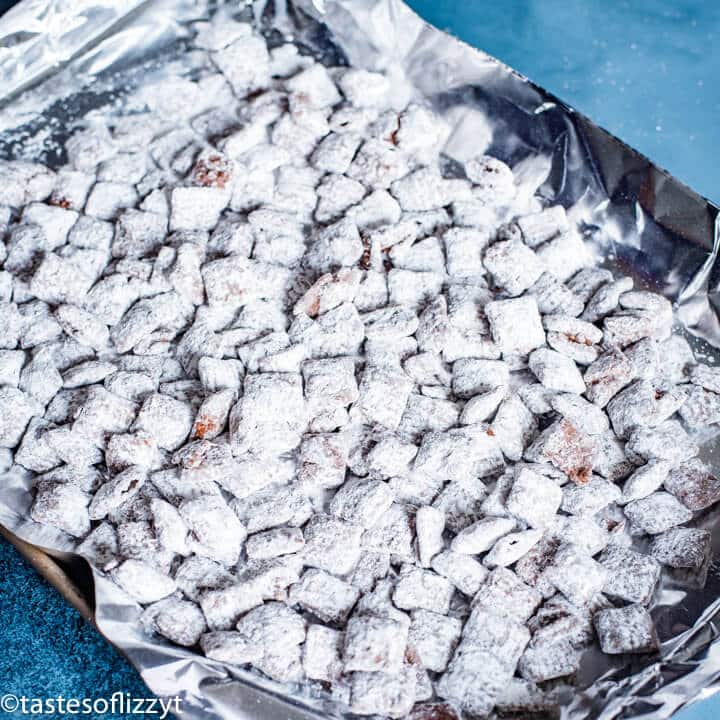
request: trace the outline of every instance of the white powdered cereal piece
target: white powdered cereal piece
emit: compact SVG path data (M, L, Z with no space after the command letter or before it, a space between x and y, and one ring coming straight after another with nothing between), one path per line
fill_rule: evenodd
M379 516L389 509L394 499L394 494L387 484L377 480L359 479L349 480L337 491L330 504L330 510L331 514L363 527L372 527Z
M73 483L54 483L50 481L41 481L38 485L36 494L30 512L30 516L35 522L51 525L76 538L83 538L90 530L90 520L88 512L88 506L89 496Z
M109 340L109 332L105 324L90 313L75 305L61 305L55 312L56 320L65 333L72 337L82 344L89 346L97 350L105 349Z
M361 201L366 193L365 187L359 182L341 175L329 174L323 179L316 190L318 201L314 215L315 219L319 222L324 223L339 219L347 209Z
M562 510L573 515L593 515L609 505L620 500L620 489L613 483L603 478L594 475L585 484L568 483L562 490Z
M608 418L600 408L577 395L570 393L558 393L550 398L549 402L553 410L570 421L576 427L589 435L596 435L606 432L609 428Z
M19 388L42 406L46 406L62 386L62 377L58 371L48 348L39 348L34 356L25 366L20 374Z
M465 161L465 171L468 178L475 184L474 195L477 199L493 206L502 206L508 204L513 198L516 192L514 176L511 169L503 162L488 155L481 155Z
M424 167L410 173L392 183L391 191L404 211L415 212L434 210L447 206L454 200L471 199L470 187L465 180L443 178L436 168Z
M447 615L454 590L453 586L448 580L433 572L410 566L404 566L401 570L401 575L393 594L393 601L397 607L407 610L422 609Z
M189 528L175 506L164 500L155 498L150 501L150 505L153 519L153 525L158 542L162 549L185 556L190 554L188 539Z
M633 286L632 278L624 277L600 285L599 287L588 301L584 313L583 311L582 319L593 323L598 321L613 311L618 306L620 298L622 294L631 290Z
M146 398L138 414L135 424L136 429L145 431L155 438L159 447L168 450L174 450L181 446L188 436L193 426L193 415L191 407L185 403L160 393L153 393Z
M22 222L39 226L44 234L48 249L55 249L67 242L68 233L78 218L78 213L72 210L39 203L32 203L24 208L22 216Z
M318 487L326 489L336 488L344 483L348 458L348 447L345 439L342 435L331 433L326 434L308 435L303 438L299 453L298 482L309 487Z
M362 182L371 189L388 189L394 181L406 175L408 168L406 156L393 145L383 140L370 139L363 142L347 172L348 176Z
M493 568L498 566L502 567L506 567L512 564L524 556L540 539L542 535L542 531L532 530L528 530L517 532L509 533L498 540L482 561L488 567Z
M114 220L126 209L134 207L138 201L138 195L134 186L128 183L104 182L98 182L92 187L85 206L85 213L90 216L102 220Z
M562 490L555 482L527 468L522 468L516 478L506 501L506 509L521 521L533 528L545 528L550 524L560 506L562 498Z
M91 519L100 520L136 495L143 485L147 477L147 469L139 467L129 467L101 486L95 494L89 505L89 514Z
M93 281L78 265L55 254L47 253L35 272L30 283L30 291L34 296L51 304L74 303L82 303Z
M625 438L638 426L659 424L655 419L658 402L658 393L652 384L645 380L636 380L626 388L619 392L610 402L606 408L615 433L621 438ZM665 418L659 418L660 422Z
M300 300L294 305L294 314L304 313L312 317L316 317L346 302L352 302L359 288L361 273L357 270L342 269L335 273L330 273L323 275L308 289Z
M145 562L134 559L127 559L110 573L115 583L121 587L131 598L142 604L149 604L162 599L173 593L177 587L173 579L155 567Z
M374 367L367 367L363 374L358 391L359 397L355 407L368 423L377 423L391 430L396 429L400 422L414 383L401 372L395 372L390 369Z
M415 526L417 539L418 553L420 564L424 567L429 567L434 556L442 550L444 546L443 534L445 523L445 517L442 511L430 506L418 508L415 519Z
M211 54L213 62L226 78L230 84L236 96L243 97L253 91L265 88L270 83L270 59L264 38L249 35L241 38L223 48L214 50Z
M506 568L498 567L492 571L473 599L472 606L483 609L493 614L511 618L516 621L525 622L535 611L542 602L542 596L537 590L526 584L512 571Z
M480 393L500 387L507 387L509 380L509 368L505 361L468 358L457 360L453 365L453 391L459 398L470 398Z
M660 564L650 556L638 553L628 548L613 544L604 550L599 561L608 572L603 592L607 595L621 599L628 602L648 605L651 599L659 580L661 571Z
M319 624L312 624L308 626L305 642L303 646L303 669L307 678L329 682L337 682L340 678L343 668L341 657L344 641L343 633Z
M474 228L458 228L454 227L447 230L443 236L445 248L447 273L454 278L476 278L485 275L482 259L482 251L489 241L488 232L482 229Z
M610 608L601 610L594 615L593 620L602 651L607 654L640 653L654 652L659 644L654 624L650 615L642 605L635 604L620 608Z
M260 490L247 495L243 492L243 497L232 502L233 509L251 534L256 532L287 524L295 527L303 525L313 512L308 500L298 487L294 486L287 487L267 484L261 475L255 482L260 479ZM252 470L257 474L258 470L256 465ZM250 482L255 479L251 475ZM289 478L283 481L289 482ZM280 478L275 479L283 482Z
M63 373L63 386L66 388L77 388L102 382L105 379L117 371L117 367L114 363L99 361L86 361L73 366Z
M70 164L78 170L84 172L92 172L98 164L114 155L117 150L106 127L99 125L94 125L83 130L77 131L66 143L65 147Z
M608 572L604 567L581 551L576 546L567 544L560 547L549 570L548 577L555 587L573 603L579 606L587 605L603 588L607 579Z
M388 288L390 303L404 305L414 308L420 307L439 295L442 287L442 276L436 272L418 272L395 268L388 273Z
M357 310L353 304L347 302L319 316L316 320L304 315L297 316L291 326L288 333L291 341L298 344L304 344L310 357L316 358L331 357L356 354L363 339L364 331L363 325Z
M42 165L18 160L12 161L3 160L0 169L4 179L3 187L0 193L0 204L19 208L30 202L45 200L53 190L56 180L55 173Z
M192 534L190 546L197 554L209 557L227 566L236 563L247 532L236 516L219 496L208 495L197 499L184 501L179 508L180 515L187 524Z
M492 517L486 517L461 530L453 540L451 546L453 551L466 554L479 554L487 551L501 538L516 529L516 522L510 518Z
M541 383L547 388L555 391L582 394L585 390L585 384L582 376L574 361L553 350L545 348L540 348L535 350L530 354L529 363L531 369Z
M133 434L115 434L109 438L105 451L105 461L109 469L118 472L134 465L150 469L156 461L157 455L157 448L155 440L149 433L141 431Z
M693 385L687 392L686 400L680 408L679 413L685 424L690 428L697 428L719 423L720 421L720 395L697 385Z
M174 231L183 230L212 230L218 222L220 214L227 206L229 199L228 193L222 190L210 187L178 187L172 190L171 202L170 229Z
M305 545L303 553L303 560L306 565L318 568L337 575L343 575L352 571L360 556L360 544L362 531L360 527L329 516L315 515L304 529Z
M667 477L672 467L671 463L661 460L652 460L634 471L625 482L622 493L622 497L618 502L623 504L646 497L660 488Z
M207 396L198 409L192 428L190 436L193 439L213 439L222 433L225 427L230 410L235 401L235 392L231 390L222 390Z
M236 454L250 451L257 453L279 453L297 447L306 423L306 413L300 376L292 373L265 373L257 375L247 375L244 384L244 395L232 409L229 420L231 444Z
M241 386L244 373L243 363L239 360L229 359L220 359L207 356L199 359L197 368L201 384L207 391L212 392L227 390L237 391Z
M361 715L381 715L393 718L402 718L410 712L416 699L416 669L410 665L405 665L399 674L391 674L375 672L356 672L351 675L351 694L350 707L352 712Z
M417 610L412 613L412 619L408 636L408 645L418 656L423 667L434 672L442 672L446 669L461 634L462 624L459 619L445 616L423 610Z
M368 614L362 614L351 617L346 626L343 656L345 671L359 671L397 673L402 669L408 633L407 626L391 618L381 617Z
M280 527L252 535L246 539L245 550L250 559L264 560L301 551L304 546L304 538L300 528Z
M591 256L581 236L576 231L572 230L545 243L537 248L537 256L545 270L550 272L563 283L584 267L591 264Z
M505 355L515 352L523 354L528 353L544 344L545 337L535 299L528 297L489 302L485 307L485 313L490 324L493 338Z
M144 617L150 621L154 631L178 645L185 647L191 647L197 644L200 637L206 629L205 620L201 610L195 603L174 598L167 598L146 609Z
M505 290L511 297L520 295L537 281L543 270L541 263L533 251L520 241L514 240L498 242L490 246L484 254L483 263L485 267L492 276L496 285Z
M501 402L495 416L490 429L503 453L508 460L517 461L521 459L524 451L537 434L538 422L532 413L516 395L510 395Z
M569 227L567 215L564 207L556 204L539 212L521 216L515 221L522 232L523 239L528 246L533 248L555 237L568 231Z
M687 372L687 377L693 385L698 385L706 390L716 393L720 393L720 369L716 367L712 367L704 364L698 364L689 368Z
M540 312L544 314L561 314L567 317L577 317L582 312L584 305L581 299L571 290L546 270L527 292L535 298ZM576 352L583 349L576 347L572 349ZM562 337L555 340L563 342ZM564 342L567 346L567 337Z
M612 273L606 269L594 267L589 267L581 270L569 280L568 285L573 292L582 300L583 304L587 303L601 286L607 283L612 282L613 278Z
M401 305L391 305L386 307L363 314L362 318L365 325L365 334L368 339L375 340L390 340L402 338L414 334L420 325L416 313L412 308Z
M203 634L199 641L204 654L210 659L229 664L242 665L259 659L261 652L261 648L257 647L250 639L235 631L225 630L217 630Z
M432 569L440 575L446 578L461 592L470 597L474 597L487 577L488 571L478 561L464 554L449 550L435 555L431 564Z
M345 622L351 610L359 596L359 591L348 583L322 570L311 569L304 572L300 580L291 587L288 599L289 603L293 604L297 603L305 610L312 613L324 622L339 623ZM349 622L346 631L346 637L350 626Z

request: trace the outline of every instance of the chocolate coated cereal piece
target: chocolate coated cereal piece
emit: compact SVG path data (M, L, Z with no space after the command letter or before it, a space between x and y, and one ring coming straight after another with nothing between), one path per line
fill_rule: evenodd
M431 563L431 568L440 575L448 579L461 592L470 597L474 597L487 576L488 572L478 561L464 554L449 550L435 555Z
M686 568L697 570L704 567L711 553L712 537L708 530L691 528L674 527L654 537L650 549L650 553L656 560L664 565L675 568Z
M576 545L566 544L561 546L556 554L548 574L548 579L569 601L578 606L583 606L589 604L597 594L601 592L607 580L608 572L606 568L586 554Z
M544 344L545 336L535 300L530 297L523 297L514 299L489 302L485 307L485 313L490 324L493 338L504 354L516 352L523 354L528 353Z
M38 485L36 495L30 513L31 518L36 522L51 525L65 532L74 537L81 538L90 531L90 520L88 510L89 496L77 486L71 483L54 483L50 481L41 481Z
M441 615L424 610L413 611L408 637L408 645L418 656L423 667L434 672L442 672L446 669L461 634L462 622L456 618Z
M688 508L694 512L703 510L720 500L720 480L712 473L707 465L698 459L692 459L672 469L664 480L665 489L674 495Z
M297 604L323 621L333 623L341 623L345 621L359 596L359 591L350 584L322 570L316 569L311 569L304 572L299 581L292 585L288 598L289 603ZM349 622L346 631L346 637L350 626Z
M393 601L397 607L407 610L423 609L442 614L447 614L454 589L452 584L446 579L431 571L411 566L403 566L400 577L393 594Z
M633 531L655 535L659 534L671 528L685 523L692 519L692 512L672 495L666 492L659 491L641 499L632 501L625 506L624 511L631 524Z

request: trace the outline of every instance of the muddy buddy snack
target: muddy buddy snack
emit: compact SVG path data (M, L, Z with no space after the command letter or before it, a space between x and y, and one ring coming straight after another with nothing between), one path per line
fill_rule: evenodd
M651 611L663 578L703 580L710 560L710 533L698 522L720 499L720 481L698 455L697 433L720 422L720 371L696 360L686 340L672 333L672 308L665 298L596 266L572 213L543 199L520 169L468 148L462 164L442 155L451 128L427 103L396 102L389 73L323 65L291 44L269 44L246 23L198 25L193 49L204 61L202 74L161 84L133 99L133 112L105 124L89 119L65 144L67 164L55 170L15 160L0 162L0 203L3 294L0 303L0 445L4 464L34 474L31 520L54 528L142 608L141 626L152 636L309 693L325 694L356 714L400 718L429 707L449 708L447 716L487 717L495 710L529 711L552 702L545 683L571 682L586 649L614 656L654 652L660 642Z

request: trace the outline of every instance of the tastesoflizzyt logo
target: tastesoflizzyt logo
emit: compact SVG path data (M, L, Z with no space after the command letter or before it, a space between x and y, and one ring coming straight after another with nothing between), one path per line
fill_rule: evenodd
M7 693L0 697L0 711L12 717L46 715L55 716L72 715L70 716L85 715L94 717L105 715L144 715L163 720L173 711L180 712L180 698L176 696L171 698L136 698L128 693L116 692L108 698L67 698L60 696L45 698L23 696Z

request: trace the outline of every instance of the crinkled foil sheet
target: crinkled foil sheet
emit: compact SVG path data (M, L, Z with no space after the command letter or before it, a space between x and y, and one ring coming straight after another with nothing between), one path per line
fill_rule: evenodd
M720 359L720 278L718 209L566 105L494 59L423 23L401 0L258 0L224 6L191 0L24 0L0 20L0 157L40 160L53 166L62 163L62 142L87 113L102 117L125 106L143 84L172 75L196 75L204 62L187 44L193 22L218 11L253 19L274 43L290 38L328 64L350 64L389 71L397 85L398 102L422 95L450 121L454 130L444 151L452 162L487 151L510 163L531 189L544 177L540 191L548 200L563 203L582 226L600 261L675 300L678 322L710 362ZM49 550L81 584L94 606L98 629L132 661L156 695L181 696L181 718L289 720L343 715L325 699L294 693L253 673L227 667L143 634L137 620L141 610L115 586L70 552L73 546L63 534L28 520L32 478L12 473L0 481L0 522L19 537ZM701 521L714 531L716 550L706 586L698 590L667 580L652 611L662 639L661 658L612 659L596 650L587 651L575 686L562 691L560 713L562 720L636 718L662 720L682 706L720 691L720 515L716 510ZM720 471L717 435L705 437L703 455Z

